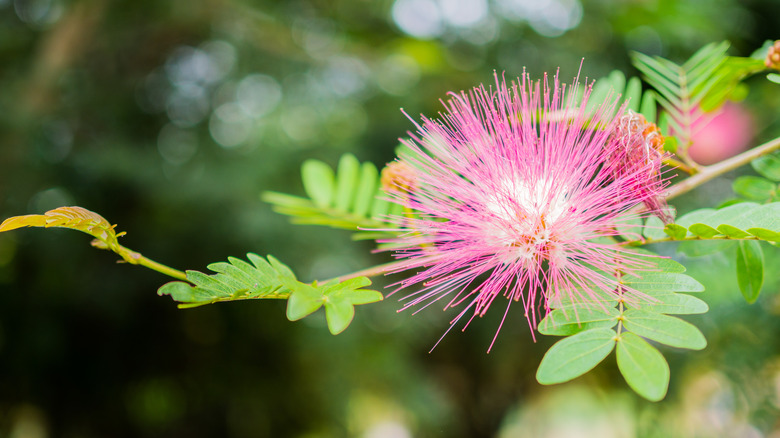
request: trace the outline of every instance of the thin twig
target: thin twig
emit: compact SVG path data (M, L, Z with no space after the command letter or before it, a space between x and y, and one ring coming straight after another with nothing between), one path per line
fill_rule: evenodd
M763 144L726 160L712 165L703 167L700 172L670 187L667 193L666 199L671 199L686 193L712 179L737 168L774 151L780 149L780 136Z

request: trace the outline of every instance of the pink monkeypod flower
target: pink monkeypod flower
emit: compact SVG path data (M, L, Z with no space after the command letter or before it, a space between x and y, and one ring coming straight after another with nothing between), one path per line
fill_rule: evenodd
M646 191L648 196L641 196L645 205L667 223L672 222L672 217L663 209L664 205L663 199L657 195L659 186L663 179L662 161L670 155L663 150L665 139L656 125L650 122L641 114L628 110L617 118L617 122L612 132L612 143L616 143L616 147L610 147L607 159L607 168L616 180L622 175L636 171L644 171L644 174L638 174L632 186L623 193L631 199L636 198L636 192Z
M629 222L652 213L663 205L660 197L667 182L660 175L662 154L645 121L625 119L625 107L617 108L617 98L607 101L590 113L586 108L591 86L579 93L576 79L569 87L560 84L556 74L552 87L547 80L532 82L525 73L514 84L496 76L495 88L480 86L468 92L451 93L438 120L423 117L409 140L401 140L409 149L399 157L404 177L389 190L394 201L415 213L394 219L400 236L386 241L401 261L392 272L411 271L411 276L395 285L401 290L420 287L405 297L405 308L443 301L446 308L464 306L451 322L450 330L464 315L471 314L466 325L476 316L483 316L499 294L508 298L502 324L512 303L520 301L532 330L556 302L599 302L598 294L612 293L620 284L609 272L637 273L649 266L609 238L628 232Z
M771 47L769 47L767 55L765 59L765 64L767 68L772 68L780 71L780 40L776 40Z

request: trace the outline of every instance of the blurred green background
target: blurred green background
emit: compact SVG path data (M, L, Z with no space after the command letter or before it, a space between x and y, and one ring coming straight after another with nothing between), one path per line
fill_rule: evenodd
M381 165L391 160L398 139L414 126L400 113L435 115L445 94L490 81L494 70L516 77L525 66L533 76L560 68L563 79L575 76L584 57L582 77L597 78L616 68L634 76L629 49L681 61L707 42L731 40L731 54L747 56L767 40L780 37L780 6L776 0L633 0L400 0L198 1L0 0L0 215L4 218L74 204L96 211L127 233L121 243L175 268L205 270L206 264L251 252L271 254L292 266L303 280L327 278L387 261L387 254L372 254L369 242L351 243L348 232L290 225L258 199L263 189L303 194L298 170L303 160L316 157L334 165L345 151ZM182 310L154 291L169 278L145 269L115 263L115 255L90 248L86 235L66 230L24 230L0 235L0 436L19 438L66 437L554 437L780 437L780 328L776 249L767 246L767 289L755 305L744 304L729 264L734 251L685 261L709 291L702 296L713 308L708 315L685 318L701 327L711 344L702 352L664 350L673 371L669 394L662 403L649 403L628 390L611 357L593 373L567 384L544 388L534 381L535 368L555 338L532 339L519 308L504 327L493 352L485 354L502 312L493 312L463 332L454 331L429 355L453 315L430 308L420 314L400 313L396 297L358 308L355 322L339 337L328 334L322 315L288 323L282 302L242 302ZM779 134L780 93L757 77L746 100L754 121L756 143ZM679 201L679 205L715 205L731 196L730 179L752 171L744 168ZM656 249L673 255L672 246Z

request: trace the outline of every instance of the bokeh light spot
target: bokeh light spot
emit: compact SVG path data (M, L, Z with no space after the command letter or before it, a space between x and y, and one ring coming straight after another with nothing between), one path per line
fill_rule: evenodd
M437 4L432 0L396 0L392 8L392 17L397 26L405 33L411 36L424 39L433 38L441 35L444 29L441 12Z
M198 148L198 137L193 131L180 128L173 124L166 124L160 131L158 138L158 151L163 158L169 163L175 165L181 165L189 161L195 154Z
M253 74L246 77L240 81L236 90L236 95L237 101L242 110L250 117L257 118L264 116L274 110L282 99L282 91L281 87L275 79L269 76L261 74Z

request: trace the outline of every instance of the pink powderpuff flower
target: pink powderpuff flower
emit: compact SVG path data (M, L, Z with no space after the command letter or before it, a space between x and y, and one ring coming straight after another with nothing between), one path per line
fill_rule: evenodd
M580 93L576 78L570 87L560 84L557 73L551 88L547 80L532 82L526 74L510 85L496 75L496 89L480 86L468 92L451 93L439 121L424 117L409 140L400 140L408 147L392 170L400 182L389 189L394 202L402 204L410 214L394 218L400 237L386 241L401 261L392 272L413 271L411 276L396 284L399 291L417 285L421 288L405 297L404 309L448 299L445 309L467 303L450 324L450 330L467 312L473 312L466 325L476 316L483 316L499 294L508 298L502 325L512 302L521 302L533 334L539 317L548 313L552 304L564 301L598 303L597 293L612 293L620 284L609 272L637 273L649 265L613 241L602 239L628 233L633 220L654 213L664 205L660 196L667 182L660 176L663 154L649 148L659 141L643 126L626 127L625 107L617 108L617 97L588 112L586 107L591 85Z

